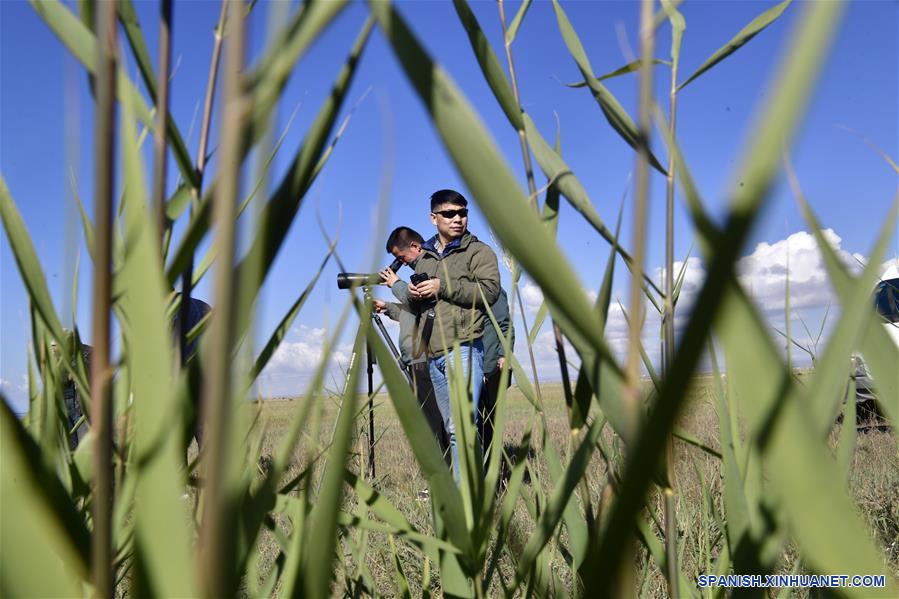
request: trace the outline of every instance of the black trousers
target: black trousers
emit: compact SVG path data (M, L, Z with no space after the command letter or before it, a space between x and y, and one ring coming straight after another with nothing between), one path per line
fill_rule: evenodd
M497 398L500 385L501 369L497 368L491 373L485 376L479 400L477 425L483 459L486 464L489 460L493 442L494 422Z
M428 363L424 362L412 364L410 368L413 380L413 387L420 406L448 466L451 466L451 457L449 449L449 440L443 424L443 418L438 407L434 390L430 377Z

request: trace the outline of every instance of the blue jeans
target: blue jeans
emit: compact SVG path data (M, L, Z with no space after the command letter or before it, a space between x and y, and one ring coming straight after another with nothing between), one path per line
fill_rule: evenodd
M437 402L448 438L452 458L454 475L456 482L460 483L459 460L455 434L455 428L452 413L447 372L447 364L453 369L455 362L454 350L441 356L429 359L429 371ZM469 388L474 404L472 418L476 422L478 407L478 403L483 382L483 345L481 339L477 339L472 342L461 344L459 357L462 364L464 374L468 380ZM469 373L469 357L471 365L471 373Z

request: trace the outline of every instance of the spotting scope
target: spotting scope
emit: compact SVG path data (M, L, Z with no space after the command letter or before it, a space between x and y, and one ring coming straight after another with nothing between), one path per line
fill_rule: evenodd
M337 285L339 289L347 289L360 286L365 287L377 285L382 283L380 276L376 273L371 274L363 273L354 273L342 272L337 274ZM397 258L390 264L389 268L395 273L402 267L404 263L401 259Z

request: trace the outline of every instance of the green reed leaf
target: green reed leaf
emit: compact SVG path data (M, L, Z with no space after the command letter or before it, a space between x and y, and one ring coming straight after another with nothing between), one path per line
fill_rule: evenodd
M393 557L393 561L395 572L396 595L408 599L412 598L408 580L406 576L402 565L402 561L396 549L396 546L392 535L389 535L388 538L391 551Z
M309 516L309 539L315 539L316 549L305 553L301 568L301 582L305 595L311 597L322 597L326 595L330 586L334 554L337 538L337 522L342 494L347 455L353 435L353 427L356 414L357 390L361 360L355 360L350 367L340 409L332 439L324 475L316 501ZM370 327L370 321L363 318L354 345L355 356L361 356L365 350L365 339Z
M533 345L536 340L536 338L541 331L542 326L548 313L548 307L545 301L543 301L540 306L536 315L535 319L528 337L528 341L529 345Z
M165 315L166 294L154 223L147 210L146 185L133 128L131 104L126 98L122 104L122 144L125 184L123 203L125 241L128 248L124 264L117 276L125 293L118 301L122 315L120 319L131 380L135 420L134 443L137 483L135 494L136 549L139 554L140 578L154 592L167 596L188 595L196 592L192 564L190 520L181 496L185 485L180 435L183 406L178 404L172 375L175 365L169 323Z
M82 518L59 479L47 469L39 448L11 411L5 397L0 397L0 490L3 524L0 528L0 545L7 548L0 563L0 591L5 596L80 596L89 579L89 533Z
M701 450L710 456L720 460L722 458L722 454L702 441L695 435L684 429L674 428L672 431L672 436L688 444Z
M532 4L532 0L523 0L505 35L505 43L511 45L517 36L518 31L528 10Z
M373 527L380 525L380 530L387 531L399 538L406 540L423 549L436 549L453 553L459 553L458 548L442 540L422 534L409 522L399 509L394 506L385 496L378 492L358 475L347 469L345 475L346 482L356 493L359 499L365 507L387 524L383 524L372 521L364 522L368 526Z
M465 525L465 519L461 496L446 465L432 433L410 388L408 381L379 336L370 328L368 339L380 368L396 412L417 461L429 485L431 498L436 514L445 525L449 540L464 554L470 555L472 551L471 540Z
M61 363L65 370L75 381L87 401L89 397L89 386L83 374L74 368L69 344L52 302L43 272L24 222L11 196L4 178L0 174L0 217L18 269L33 309L38 313L52 339L60 350Z
M369 18L362 26L346 62L338 75L331 92L323 103L301 146L281 183L259 215L259 223L252 245L238 267L238 275L242 283L239 293L236 316L237 322L235 329L239 338L244 334L250 316L252 304L274 261L301 206L306 193L313 181L316 168L354 76L361 55L368 41L373 25L373 19Z
M770 483L766 488L766 495L775 494L808 566L815 572L830 574L849 572L884 573L881 557L870 541L847 489L840 471L819 431L807 424L816 418L816 410L801 394L778 354L761 318L742 292L733 289L726 300L727 306L716 324L719 336L728 352L728 380L733 382L736 396L747 416L747 428L765 457L765 467ZM889 581L887 589L864 589L869 595L888 596L894 592ZM860 596L859 590L845 589L850 596ZM758 372L765 372L767 376L759 377Z
M28 0L34 9L71 53L92 75L96 73L95 50L97 42L95 36L89 28L58 0ZM121 68L117 76L117 96L121 101L127 97L132 104L135 115L144 124L153 129L154 123L152 113L138 90ZM173 146L176 161L182 174L193 187L197 187L198 179L196 172L192 165L182 138L171 117L167 124L167 134ZM155 91L155 82L151 88Z
M608 316L612 294L612 286L614 279L616 256L624 209L624 202L622 198L616 223L616 227L611 249L608 256L606 266L594 306L601 319L603 332L608 322ZM569 416L569 425L571 429L579 429L586 424L593 396L600 397L599 389L591 388L587 365L582 364L576 384L572 407ZM609 404L603 398L599 404Z
M136 59L141 76L151 101L156 104L158 99L157 86L158 78L154 73L152 64L138 19L131 0L119 0L118 11L126 36ZM191 188L198 188L200 181L183 138L171 114L169 114L166 123L166 131L167 141L171 145L175 161L183 178L187 180Z
M329 153L324 147L345 98L369 34L372 24L365 22L346 63L336 79L328 98L324 101L303 142L292 159L291 164L261 215L258 234L254 236L254 244L243 262L261 269L261 283L301 204L305 193L321 170L323 157ZM187 266L198 246L210 228L214 182L204 194L192 221L185 232L167 269L167 279L173 286ZM342 6L342 2L316 2L324 12L304 23L299 29L288 28L306 44L310 43L336 14L329 11ZM254 70L256 83L252 86L257 94L269 94L285 85L289 70L279 62L270 75L263 65ZM240 292L256 294L256 286L245 283ZM270 113L257 111L253 117L255 123ZM258 101L253 104L257 109L261 106ZM243 278L248 282L255 279ZM247 272L242 277L252 274Z
M453 420L455 424L455 436L460 463L459 470L461 481L460 488L465 516L465 523L469 530L476 530L476 525L481 515L474 510L480 505L484 490L484 481L483 462L481 458L477 440L477 432L474 422L474 406L473 399L468 391L469 386L465 372L468 367L463 365L458 344L454 344L452 353L448 353L447 370L447 379ZM479 548L478 538L473 534L473 550L476 556Z
M181 184L176 190L172 196L168 201L166 205L166 216L169 220L174 221L181 217L181 216L190 204L192 196L191 188L187 185Z
M878 318L874 317L869 319L861 344L861 352L872 372L878 388L878 402L893 423L899 422L899 383L895 374L895 366L899 352ZM851 296L858 291L857 283L840 260L835 251L823 235L821 224L802 195L798 193L797 198L804 216L817 240L831 282L841 302L851 305Z
M869 322L877 319L870 301L871 292L878 277L879 270L894 230L899 204L894 204L893 208L884 220L876 242L869 256L869 262L859 277L853 281L852 290L841 297L843 308L840 318L832 331L826 348L816 366L814 375L808 389L808 398L815 406L817 430L823 435L830 431L845 395L845 389L849 375L852 353L859 343Z
M672 68L676 70L679 64L682 41L684 32L686 28L686 23L684 17L677 9L675 3L670 0L661 0L662 8L667 17L672 29L671 54L671 62Z
M488 40L466 0L453 0L453 5L466 33L475 56L486 81L507 118L516 130L523 130L522 113L505 73ZM522 11L527 9L527 3L522 5Z
M509 463L508 456L503 456L511 470L501 506L496 538L493 550L493 554L487 566L484 581L485 586L489 587L498 566L500 557L507 541L507 537L513 517L516 504L522 492L522 486L530 443L532 430L530 426L525 432L516 451L514 463Z
M602 81L639 71L643 62L638 59L603 75L598 76L594 74L593 77L598 81ZM574 88L588 87L589 83L585 80L576 82L563 84L567 87ZM655 66L662 65L671 66L671 62L659 59L654 59L650 62Z
M528 207L527 199L475 113L443 69L433 62L409 30L402 18L388 3L376 2L369 6L389 40L408 77L429 111L434 124L467 186L504 247L513 253L534 280L542 287L555 319L585 361L591 353L602 358L602 364L612 378L621 379L622 372L601 334L598 320L569 264L537 217ZM513 208L520 217L513 222L505 216ZM591 374L599 384L600 368L593 368ZM610 402L616 402L616 397L611 395ZM595 356L592 363L599 364Z
M692 246L683 261L675 282L673 294L672 303L676 305L684 282L687 268L689 263L689 259L692 252Z
M635 123L611 92L594 77L592 68L579 38L573 26L557 0L553 0L553 7L559 28L568 50L581 72L607 120L614 130L633 148L637 151L639 134ZM650 150L649 157L651 165L662 174L666 174L665 170Z
M798 28L792 47L788 51L759 127L749 145L740 170L744 187L735 188L730 216L710 258L708 274L681 342L669 375L637 441L632 448L620 490L596 551L588 561L599 565L585 574L585 588L594 592L607 592L613 589L638 508L664 451L665 438L673 425L686 393L690 378L704 346L713 320L721 307L720 302L733 275L733 268L750 227L764 202L777 172L778 150L789 143L836 23L840 6L834 3L810 5Z
M531 534L518 562L513 587L517 587L534 565L535 561L552 535L563 515L575 488L581 481L593 455L594 448L606 423L604 418L596 418L590 425L572 456L563 474L557 483L548 502L536 523L536 530ZM587 551L585 547L576 551ZM544 451L549 448L544 445Z
M236 218L240 218L263 184L267 181L272 163L286 137L296 113L295 111L291 116L280 137L272 149L257 176L255 184L252 189L242 201L237 210ZM216 255L214 245L209 247L200 264L194 268L192 286L196 286L212 265ZM340 138L348 120L349 114L325 152L321 156L311 179L314 180L332 152Z
M739 49L780 17L793 0L785 0L757 16L724 45L713 53L703 64L678 87L679 92L691 82Z
M853 376L846 388L842 416L842 425L840 431L837 452L838 463L845 479L849 480L850 473L857 444L857 404L855 400L856 384Z
M349 313L350 304L347 304L331 337L324 342L320 360L304 395L305 401L299 402L285 435L274 453L273 463L266 476L249 501L245 502L242 509L242 520L246 536L252 539L258 534L260 525L285 494L290 493L304 479L310 474L320 456L316 456L308 459L306 468L289 482L282 483L283 474L290 464L303 431L303 427L308 425L310 412L315 408L320 408L319 399L333 350L344 329ZM301 562L298 548L290 556L292 566L288 578L284 583L285 593L290 595L298 572L296 564ZM249 553L253 545L250 541L244 548L245 552L240 558L241 562L253 558ZM291 541L299 547L302 540L302 532L294 532L297 536ZM305 514L304 511L296 507L291 513Z
M542 136L529 116L524 114L524 127L529 145L538 163L546 176L568 201L575 210L582 215L593 228L611 245L615 247L615 251L623 258L629 266L632 262L632 258L626 250L616 243L615 237L602 220L596 210L585 189L568 165L564 162L559 153L552 149ZM662 294L648 274L644 273L645 284L655 289L658 293Z
M253 113L251 117L247 142L257 141L263 133L267 122L299 60L313 43L342 11L349 4L347 0L309 2L297 9L290 21L283 29L278 39L273 42L258 64L246 75L247 87L253 98Z
M62 326L57 316L46 284L46 280L24 222L11 196L4 177L0 176L0 216L17 266L31 301L54 340L61 348L64 344L64 336Z
M334 249L332 246L312 279L291 307L287 311L257 358L249 375L249 380L255 380L262 371L289 330L294 320L305 303L317 282L325 266L331 257Z
M724 501L728 522L725 530L731 554L737 554L740 545L756 527L751 526L752 517L744 490L744 484L737 456L738 450L742 443L739 433L732 425L734 420L731 415L730 399L721 384L721 375L714 346L710 341L708 350L713 366L713 372L717 385L715 396L717 407L720 444L723 457Z

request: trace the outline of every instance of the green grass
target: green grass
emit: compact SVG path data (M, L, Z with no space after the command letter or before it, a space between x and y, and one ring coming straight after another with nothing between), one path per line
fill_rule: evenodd
M710 567L722 552L725 540L710 511L714 509L725 521L721 461L695 446L675 441L675 474L678 492L677 517L683 574L694 581L699 574L714 572ZM868 526L868 534L880 545L887 548L886 558L892 575L899 573L899 459L894 432L876 429L858 436L858 445L851 465L849 485ZM418 492L427 487L389 398L384 393L376 395L377 479L374 485L419 531L432 534L429 501L418 499ZM718 419L713 396L715 385L712 376L700 375L693 379L686 405L677 425L710 447L719 450ZM369 533L365 562L379 595L391 596L397 593L392 551L387 534ZM291 419L304 397L261 401L256 405L266 430L262 446L263 456L270 456L289 427ZM561 384L542 384L548 438L564 461L568 458L568 416ZM504 443L508 448L517 445L536 418L534 408L514 385L507 396L507 422ZM641 576L642 596L663 597L668 593L663 572L642 547L634 555L634 568ZM421 596L422 555L416 549L398 541L397 549L414 596ZM535 526L520 501L515 514L509 552L520 551ZM321 427L314 445L320 449L328 443L338 408L336 398L321 398ZM363 473L367 454L367 420L357 420L356 442L350 467ZM536 474L530 486L539 485L543 494L552 492L544 452L537 450L528 461ZM597 454L588 469L592 500L599 503L607 467ZM790 574L798 556L795 545L787 544L780 552L775 572ZM278 547L270 534L259 547L263 572L274 563ZM309 451L298 448L285 475L285 482L298 474L307 466ZM572 580L556 547L554 559L562 581L571 593ZM339 569L332 594L339 597L344 591L340 572L357 567L351 556ZM662 521L662 499L655 493L648 501L653 517ZM512 577L515 568L508 556L501 558L499 567L504 577ZM431 566L431 590L439 594L439 575ZM607 428L602 438L607 445L614 443L614 434ZM356 499L352 493L343 499L348 510ZM841 425L832 432L832 445L836 445ZM500 595L502 590L495 582L489 594ZM800 380L809 378L810 373L799 373ZM341 548L349 557L348 543ZM656 534L662 534L655 524L651 525ZM344 539L353 531L342 531Z

